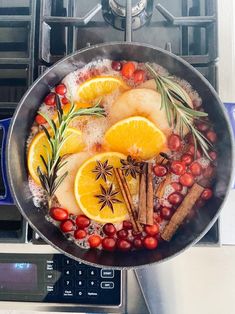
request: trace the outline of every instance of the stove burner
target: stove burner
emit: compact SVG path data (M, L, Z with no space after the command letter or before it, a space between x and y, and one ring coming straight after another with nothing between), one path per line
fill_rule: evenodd
M121 30L125 30L126 26L126 6L127 0L102 0L102 6L103 16L106 22L110 24L115 28ZM153 0L131 0L132 9L131 7L132 23L132 29L137 29L141 27L147 23L151 18L153 10Z
M124 17L126 16L126 1L124 0L109 0L109 4L114 14ZM134 1L132 0L132 16L135 16L142 12L146 6L147 0L136 0Z

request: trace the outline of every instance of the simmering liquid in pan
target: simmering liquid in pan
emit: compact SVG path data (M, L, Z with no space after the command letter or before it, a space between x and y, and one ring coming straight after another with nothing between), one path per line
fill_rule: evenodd
M216 168L216 144L217 136L204 109L200 95L182 78L174 77L158 64L141 63L129 61L100 60L89 64L66 76L44 99L33 122L27 143L27 156L29 176L29 184L36 207L48 207L47 219L60 228L67 238L83 248L96 248L110 251L117 250L124 251L146 249L156 249L161 241L170 241L181 225L193 217L213 194L212 184Z

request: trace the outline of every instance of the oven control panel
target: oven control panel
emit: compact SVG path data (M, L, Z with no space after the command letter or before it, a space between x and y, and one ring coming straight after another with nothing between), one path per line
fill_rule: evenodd
M0 300L31 301L65 303L72 303L119 306L121 304L122 278L121 271L110 269L92 267L73 260L61 254L56 254L52 255L46 254L0 254Z

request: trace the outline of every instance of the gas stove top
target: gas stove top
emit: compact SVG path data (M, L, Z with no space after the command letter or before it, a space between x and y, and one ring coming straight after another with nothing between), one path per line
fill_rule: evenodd
M163 1L146 1L96 0L84 1L64 0L18 1L1 1L0 13L1 17L0 22L0 92L1 96L0 107L0 118L11 117L21 97L36 77L48 67L68 54L84 47L103 42L131 40L153 45L166 49L181 56L195 67L217 88L216 62L217 58L217 45L216 0L199 0L193 1L187 0ZM2 209L0 213L0 242L23 242L30 241L42 243L27 225L15 206L7 206L7 210ZM203 244L219 244L218 224L216 223L206 236L199 242ZM0 179L0 192L4 193L3 183ZM129 14L126 19L125 14Z
M77 0L1 0L0 5L0 108L0 119L11 117L21 97L33 81L44 71L54 63L68 54L85 47L98 43L116 41L134 41L153 45L168 50L180 56L200 71L211 83L217 90L217 61L218 55L217 32L217 11L216 0L129 0L125 1L119 0ZM1 206L0 215L0 243L27 243L40 244L44 243L31 229L19 213L15 205L11 206ZM218 245L220 241L218 224L217 222L199 243L199 245ZM0 193L4 195L4 187L2 178L0 178ZM22 263L28 263L25 259Z

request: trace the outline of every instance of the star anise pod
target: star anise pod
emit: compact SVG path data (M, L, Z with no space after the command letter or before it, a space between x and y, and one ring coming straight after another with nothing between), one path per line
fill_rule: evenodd
M112 172L113 166L109 165L107 159L106 161L102 163L102 162L97 160L97 165L95 167L92 171L94 173L96 173L96 179L97 181L100 177L101 178L106 182L107 180L107 176L112 176Z
M125 176L131 175L132 177L136 179L137 175L141 173L141 162L139 162L135 159L134 159L130 156L128 156L126 160L124 159L120 159L121 165L122 163L121 170L124 172Z
M99 200L99 204L101 204L100 211L106 206L108 206L112 211L112 212L114 211L113 204L117 203L121 203L121 201L115 197L120 192L113 190L113 184L110 185L107 189L105 188L100 184L101 194L97 195L95 195Z

